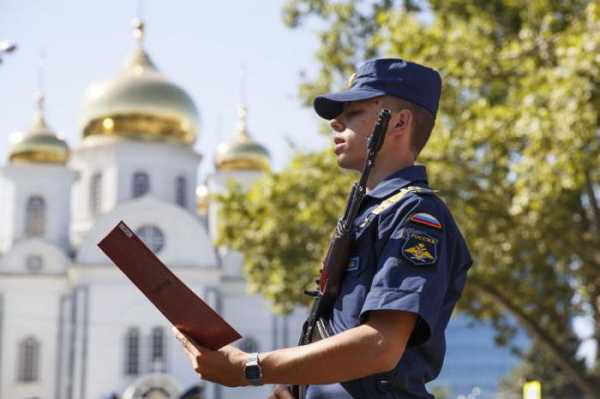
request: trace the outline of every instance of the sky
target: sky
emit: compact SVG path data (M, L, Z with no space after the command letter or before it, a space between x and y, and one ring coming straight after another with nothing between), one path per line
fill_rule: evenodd
M273 169L281 170L294 154L287 141L292 140L302 151L327 148L328 140L318 133L320 121L311 109L303 107L297 94L301 71L313 75L317 69L314 54L319 42L310 26L290 31L281 20L284 0L238 1L234 2L168 0L144 0L140 9L146 25L145 47L160 71L190 94L198 107L201 123L195 149L204 156L199 175L204 176L214 170L212 157L217 145L231 136L237 125L242 83L241 70L245 69L245 96L248 109L248 127L252 136L271 151ZM42 70L42 86L46 96L46 118L49 125L73 147L78 145L81 136L80 117L85 91L92 82L109 80L116 75L135 46L131 25L138 12L138 1L45 0L0 0L0 39L17 42L17 52L3 56L0 66L0 94L2 98L0 110L0 163L5 165L9 137L11 133L29 128L32 124L34 108L34 94L39 87L38 70Z

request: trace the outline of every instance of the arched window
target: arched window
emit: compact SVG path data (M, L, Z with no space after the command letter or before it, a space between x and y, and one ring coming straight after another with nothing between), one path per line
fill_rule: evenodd
M26 259L26 267L27 271L34 273L39 272L42 270L43 266L43 260L42 256L38 255L28 255Z
M183 207L187 207L187 182L185 177L183 176L178 176L176 179L176 185L175 190L176 198L176 202L179 206Z
M150 180L149 175L145 172L139 171L134 173L133 177L132 188L132 194L133 198L139 197L145 194L150 191Z
M152 368L154 372L164 372L166 364L165 359L165 335L163 327L153 327L151 335L151 360Z
M140 374L140 334L138 328L131 328L126 332L125 345L125 374L132 376Z
M38 195L34 195L29 197L26 203L25 233L27 237L37 236L43 236L45 229L45 224L46 204L44 198Z
M144 242L146 246L152 250L156 255L164 248L165 242L165 238L164 234L160 228L154 225L144 225L139 227L136 231L136 233L140 239Z
M18 356L17 377L19 382L38 382L39 376L40 344L34 337L27 337L19 343Z
M102 174L99 172L97 172L92 175L90 183L90 212L92 215L96 215L100 213L102 201Z

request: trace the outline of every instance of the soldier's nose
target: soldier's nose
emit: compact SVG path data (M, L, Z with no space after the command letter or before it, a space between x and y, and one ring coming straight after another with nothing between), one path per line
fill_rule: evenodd
M340 121L336 119L332 119L330 122L330 125L333 130L337 132L342 132L344 129L344 124L340 122Z

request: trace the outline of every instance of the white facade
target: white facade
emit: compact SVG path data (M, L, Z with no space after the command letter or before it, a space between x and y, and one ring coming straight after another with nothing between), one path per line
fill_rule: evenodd
M75 242L79 243L99 215L110 211L123 202L133 198L134 174L146 174L149 178L149 194L168 203L176 203L176 183L180 177L186 184L184 208L191 212L195 211L196 204L194 191L201 156L187 146L157 142L150 142L120 139L116 137L105 136L86 140L82 146L74 150L71 161L72 168L78 171L79 178L73 188L73 235ZM94 176L99 176L101 180L98 197L100 206L95 212L91 207Z
M80 144L71 150L45 123L42 92L38 97L38 107L34 127L12 142L7 165L0 167L0 351L0 399L132 399L136 398L173 399L200 385L205 399L268 397L271 387L231 389L200 381L172 332L168 321L98 248L97 243L123 219L176 275L229 322L244 338L235 344L250 352L272 350L295 342L305 315L300 311L290 317L275 317L265 299L247 293L241 254L214 246L218 206L209 203L207 216L197 212L198 168L203 157L193 149L199 118L193 99L181 88L161 74L143 47L145 23L136 19L133 32L138 44L122 71L111 80L89 88L84 101ZM219 153L229 166L217 165L217 171L206 179L209 193L222 193L231 178L247 188L268 166L268 151L251 140L245 129L245 106L240 115L240 131L224 153Z
M0 231L0 251L6 252L19 241L27 237L26 229L28 225L26 220L28 201L41 198L43 202L44 222L44 239L66 251L70 248L69 232L71 219L70 196L70 189L76 177L76 172L60 166L32 164L7 165L0 169L1 183L0 206L3 222Z
M95 245L122 219L138 233L145 231L144 238L165 264L244 336L246 340L238 344L252 350L266 351L295 343L303 316L301 312L286 318L273 315L267 302L260 297L246 292L241 255L215 248L213 230L216 214L213 207L208 217L197 214L195 192L200 155L184 145L109 137L85 139L73 152L68 166L45 166L41 164L9 164L0 170L0 210L3 222L0 231L0 399L102 399L114 394L125 399L136 398L151 392L158 398L177 398L189 388L202 383L192 369L179 344L173 337L169 323ZM202 397L211 399L267 397L271 387L229 389L206 382ZM261 174L256 172L218 172L208 179L212 190L222 190L227 179L234 178L245 185ZM43 197L44 211L33 216L27 206L30 196ZM134 175L138 172L145 173L150 184L136 197ZM29 225L41 219L44 229L32 231ZM183 177L187 189L176 188Z

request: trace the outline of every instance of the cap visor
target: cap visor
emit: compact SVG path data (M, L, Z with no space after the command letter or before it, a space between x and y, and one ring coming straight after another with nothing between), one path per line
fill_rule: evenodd
M377 90L369 89L356 89L343 92L324 94L326 95L317 96L314 101L313 106L317 114L321 117L328 120L332 119L342 113L345 103L364 100L385 95L385 93Z

